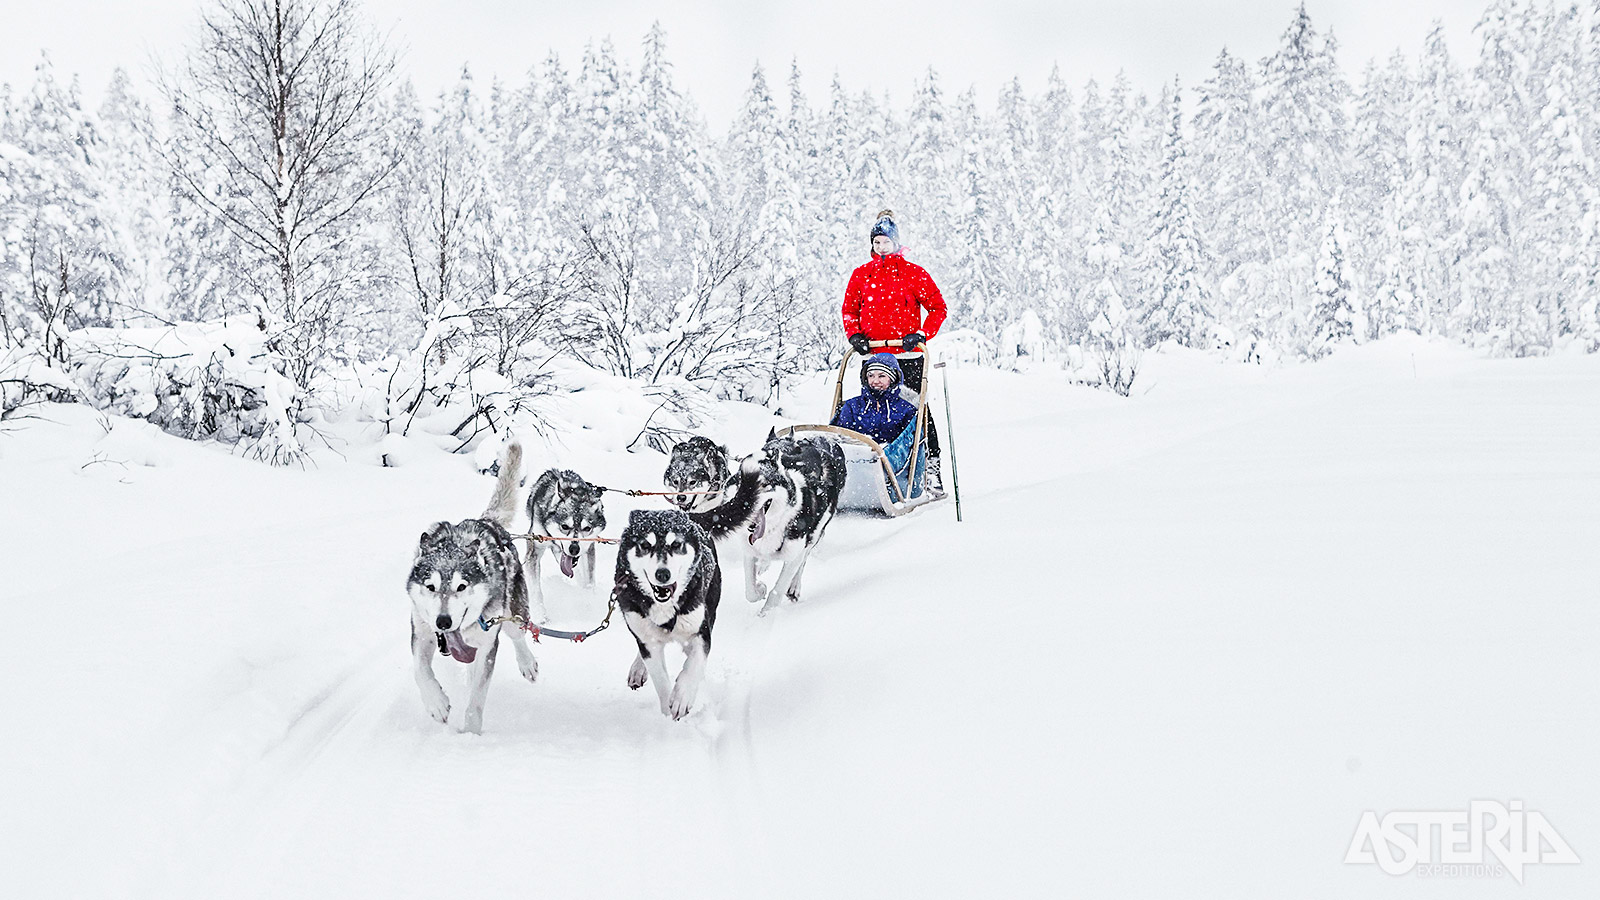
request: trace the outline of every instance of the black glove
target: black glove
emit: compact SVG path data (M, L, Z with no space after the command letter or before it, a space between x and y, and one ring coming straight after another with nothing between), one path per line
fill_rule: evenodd
M869 355L871 351L870 342L867 336L863 333L855 333L848 338L849 342L858 354L863 355Z
M903 350L907 352L912 352L925 341L925 337L919 333L914 332L904 336L902 343Z

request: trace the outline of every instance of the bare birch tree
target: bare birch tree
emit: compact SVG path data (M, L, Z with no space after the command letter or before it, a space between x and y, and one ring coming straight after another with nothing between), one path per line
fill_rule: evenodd
M163 75L162 89L173 110L174 131L162 153L188 198L219 218L238 239L249 258L235 261L267 324L271 349L281 356L287 374L302 388L307 387L355 299L381 274L359 245L361 220L394 169L393 155L384 153L382 98L394 72L394 53L361 21L355 0L221 0L203 12L200 40L179 70Z

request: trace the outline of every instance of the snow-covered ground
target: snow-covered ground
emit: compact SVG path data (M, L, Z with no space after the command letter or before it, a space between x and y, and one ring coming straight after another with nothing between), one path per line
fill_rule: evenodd
M840 518L806 574L807 600L760 619L741 596L736 541L723 554L729 582L699 709L676 724L623 683L634 648L620 625L582 645L545 642L533 686L502 658L479 736L438 726L425 715L410 673L403 577L423 526L478 513L492 486L465 457L417 452L397 469L325 455L310 471L272 469L76 407L52 407L0 434L0 560L10 638L0 657L0 867L10 896L175 898L504 896L929 897L1582 897L1600 892L1600 357L1489 361L1448 345L1393 339L1307 366L1263 370L1186 355L1151 355L1130 400L1064 384L1058 375L952 372L966 522L946 502L903 519ZM1473 799L1520 800L1549 819L1583 864L1530 866L1523 879L1396 876L1343 860L1363 811L1466 809ZM615 486L658 486L662 457L613 451L624 399L598 387L569 397L572 431L530 453L534 470L558 463ZM578 628L599 620L606 593L548 581L553 625ZM718 436L748 452L770 424L758 409L730 406ZM447 691L461 697L461 669L439 661ZM610 506L614 534L633 502L619 496Z

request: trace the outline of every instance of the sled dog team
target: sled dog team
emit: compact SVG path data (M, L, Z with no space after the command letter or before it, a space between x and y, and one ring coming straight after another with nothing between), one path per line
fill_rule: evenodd
M807 558L836 512L847 466L841 447L824 438L792 439L769 434L766 444L731 474L726 450L701 436L675 446L664 477L675 511L634 511L619 543L612 597L637 642L638 654L626 677L630 689L654 683L663 713L679 719L691 711L702 679L722 587L715 542L745 527L749 544L745 565L746 598L764 599L756 568L765 562L782 562L762 611L773 608L783 598L798 599ZM593 586L596 562L592 538L606 526L601 489L568 470L548 470L534 483L526 503L531 532L549 540L531 540L523 560L507 527L514 513L523 450L514 441L503 452L493 497L483 516L456 523L438 522L423 533L407 586L412 600L412 644L417 679L426 709L440 723L448 718L450 703L431 668L435 651L472 667L463 729L478 732L503 621L539 623L545 619L540 567L547 548L563 575ZM875 346L884 350L862 366L863 395L840 408L833 423L887 442L915 416L915 407L897 396L900 385L921 390L924 361L909 354L938 332L946 317L946 303L926 270L906 259L894 211L879 210L868 235L872 259L853 270L841 309L842 332L854 350L867 357ZM511 636L522 676L534 681L538 668L523 629L513 628ZM926 477L934 490L940 489L938 435L928 421ZM670 688L661 653L669 641L683 648L686 661Z
M723 582L715 542L743 529L749 543L745 563L746 596L751 602L765 600L764 613L785 597L798 601L805 562L837 510L847 464L840 446L824 438L796 439L769 434L766 444L731 473L726 449L700 436L675 446L663 479L675 510L634 510L619 541L612 596L637 644L637 655L626 676L630 689L653 683L663 713L677 720L691 712L703 678ZM513 440L502 452L493 496L482 516L455 523L437 522L422 533L406 586L411 600L411 643L417 681L425 708L436 721L446 722L451 705L433 670L434 655L447 655L469 667L469 693L460 728L479 732L504 621L538 623L545 619L540 564L548 551L563 575L593 587L596 563L595 537L606 525L602 499L604 490L569 470L550 469L537 479L525 500L530 532L548 540L530 540L524 557L509 530L521 481L522 447ZM507 631L523 678L534 681L539 669L525 630L514 626ZM662 653L669 642L682 648L686 661L670 685ZM774 561L782 565L769 593L758 580L758 566Z

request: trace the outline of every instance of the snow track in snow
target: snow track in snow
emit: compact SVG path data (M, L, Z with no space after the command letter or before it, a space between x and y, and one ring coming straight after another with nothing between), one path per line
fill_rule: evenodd
M1545 814L1585 859L1600 842L1597 703L1589 651L1600 639L1593 597L1600 530L1600 367L1593 358L1493 361L1419 343L1365 348L1314 366L1263 374L1194 358L1151 357L1149 392L1123 401L1041 376L958 371L965 525L945 501L898 520L838 517L807 569L804 600L761 618L743 596L737 539L721 552L725 590L701 702L684 722L661 716L653 691L623 685L635 647L621 623L584 644L536 644L541 677L529 685L503 647L478 736L457 733L466 669L442 657L434 665L455 707L449 728L427 718L412 678L403 577L421 528L480 511L490 483L456 458L403 468L277 472L133 429L118 440L160 442L114 479L82 462L104 445L92 415L64 407L2 444L0 542L17 629L0 663L0 715L16 725L0 745L0 868L23 874L26 896L165 898L527 896L1190 896L1496 897L1506 881L1396 879L1340 861L1362 810L1458 808L1473 798L1522 799ZM590 628L604 612L605 591L546 579L551 625ZM610 484L653 484L659 458L587 457L579 471ZM1595 867L1530 869L1528 890L1560 897L1595 894ZM615 534L631 500L609 509Z

